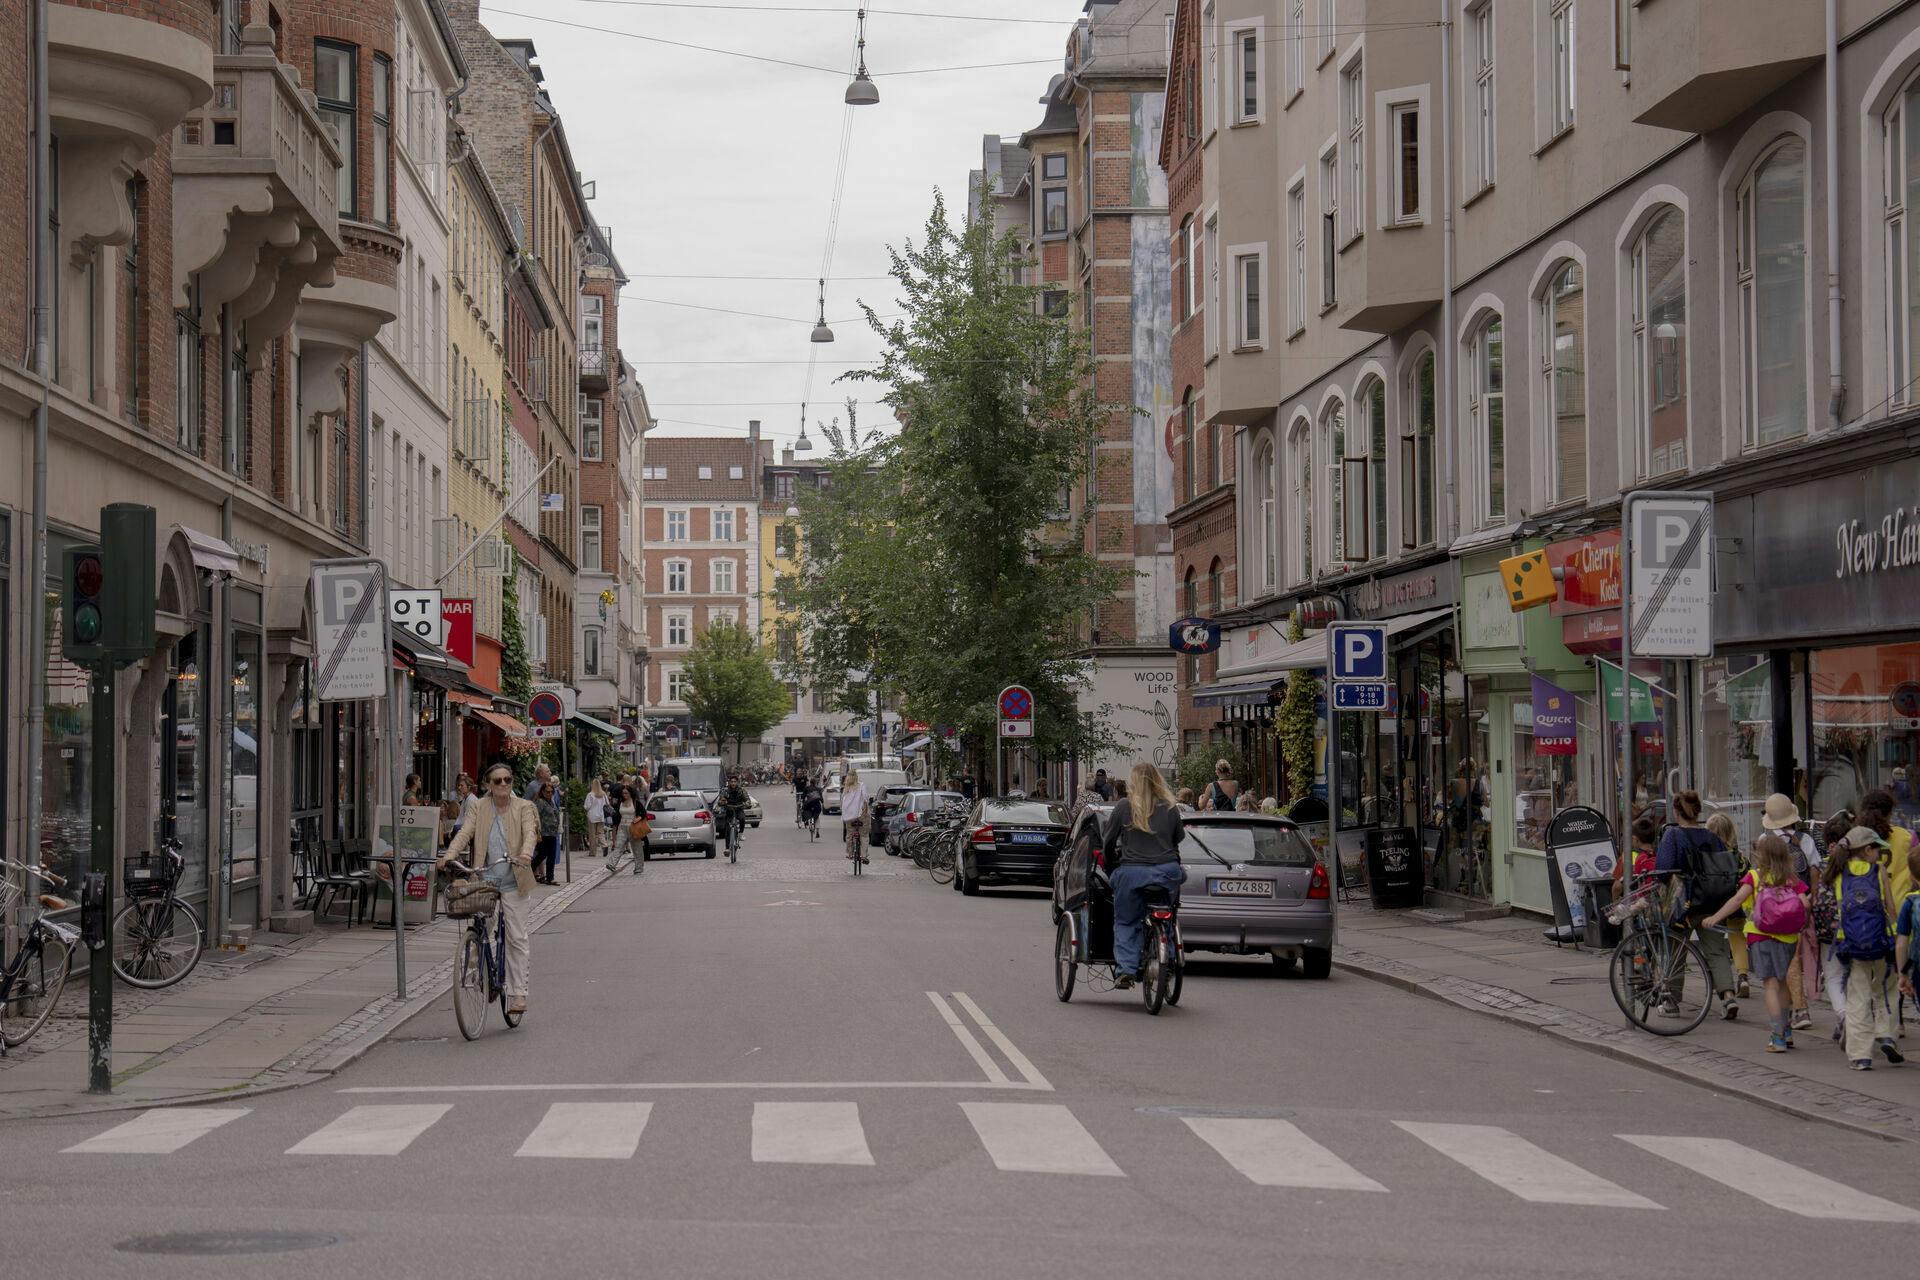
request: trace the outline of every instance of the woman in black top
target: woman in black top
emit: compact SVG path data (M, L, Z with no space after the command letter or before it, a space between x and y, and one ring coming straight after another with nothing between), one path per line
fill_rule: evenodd
M1114 888L1114 944L1116 987L1129 988L1140 970L1144 940L1145 890L1150 886L1161 886L1176 898L1183 878L1178 851L1185 825L1167 783L1155 765L1143 761L1132 768L1125 797L1119 801L1110 817L1102 855Z

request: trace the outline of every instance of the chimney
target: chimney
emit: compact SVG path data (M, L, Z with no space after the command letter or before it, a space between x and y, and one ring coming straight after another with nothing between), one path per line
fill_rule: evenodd
M783 447L781 451L781 464L784 466L793 466L795 463L795 456L792 447Z

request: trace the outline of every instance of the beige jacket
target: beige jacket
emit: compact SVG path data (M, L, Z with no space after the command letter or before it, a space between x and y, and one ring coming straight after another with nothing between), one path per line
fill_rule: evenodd
M462 861L477 868L484 867L494 822L502 821L508 824L506 839L519 893L530 893L533 882L531 863L539 831L538 813L533 803L516 796L512 798L504 816L490 799L483 800L477 807L472 819L465 824L450 844L445 857ZM470 850L476 856L463 858L459 855Z

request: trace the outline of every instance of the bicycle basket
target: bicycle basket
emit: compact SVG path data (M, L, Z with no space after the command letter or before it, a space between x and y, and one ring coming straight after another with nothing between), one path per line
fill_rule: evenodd
M11 916L22 895L21 885L9 877L0 873L0 924Z
M175 876L173 859L162 854L148 852L127 859L123 867L124 891L127 897L134 899L162 898L170 895L174 886Z
M501 900L501 892L492 885L477 879L467 879L453 882L446 891L447 915L456 918L468 918L490 913Z
M1630 896L1615 901L1606 908L1605 915L1609 923L1623 925L1634 916L1651 914L1657 909L1658 888L1651 887L1633 892Z

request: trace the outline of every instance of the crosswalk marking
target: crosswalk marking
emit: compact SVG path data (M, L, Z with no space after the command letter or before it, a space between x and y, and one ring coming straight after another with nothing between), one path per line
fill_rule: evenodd
M514 1154L519 1157L594 1159L628 1159L634 1155L652 1108L652 1103L560 1103L552 1104L539 1123Z
M874 1160L866 1142L856 1102L757 1102L753 1112L751 1150L753 1162L769 1163L873 1165Z
M1648 1209L1663 1208L1649 1199L1589 1172L1529 1142L1510 1131L1495 1126L1394 1121L1397 1126L1487 1180L1525 1200L1534 1202Z
M994 1163L1000 1170L1121 1177L1125 1175L1066 1106L1055 1104L1032 1104L965 1102L960 1105Z
M1797 1167L1736 1142L1724 1139L1631 1135L1617 1135L1628 1143L1757 1199L1773 1207L1808 1218L1909 1224L1920 1223L1920 1210L1890 1202Z
M1187 1126L1249 1180L1260 1186L1386 1192L1386 1187L1360 1173L1286 1120L1201 1117L1184 1117Z
M357 1105L288 1149L289 1155L398 1155L450 1110L451 1104Z
M251 1108L165 1108L146 1111L139 1116L65 1149L63 1154L170 1154L222 1126L249 1114Z

